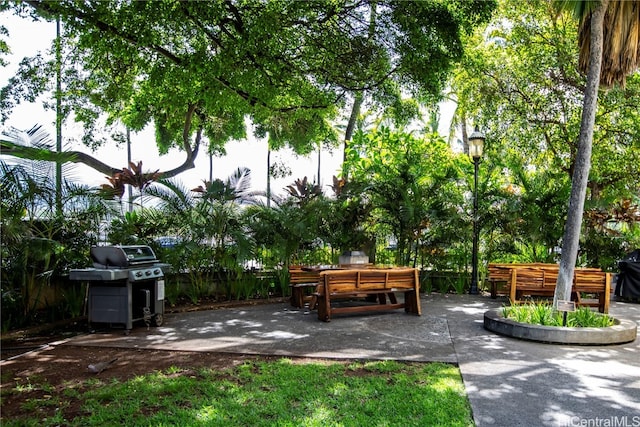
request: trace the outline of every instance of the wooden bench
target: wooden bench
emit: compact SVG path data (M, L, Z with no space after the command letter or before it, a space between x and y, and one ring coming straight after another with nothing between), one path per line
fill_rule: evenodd
M559 270L559 264L531 263L515 263L511 264L489 264L489 280L491 287L491 297L496 298L498 293L508 295L512 303L516 304L520 302L523 296L531 296L552 297L555 291ZM572 298L578 305L598 307L600 312L607 313L609 308L612 274L604 272L600 268L578 267L574 269L574 276L572 288ZM596 301L583 299L581 294L594 294L598 297ZM499 287L502 283L503 287Z
M513 268L526 270L532 268L542 268L551 272L558 271L558 264L542 263L490 263L488 266L488 274L487 281L489 282L490 288L491 298L495 299L498 294L505 295L510 295L510 285L512 278L512 272Z
M574 281L573 288L576 293L576 304L584 306L598 307L599 312L604 313L608 313L610 303L611 285L613 274L600 271L594 271L591 269L577 269L574 274ZM582 294L595 294L598 298L594 301L586 300L582 298Z
M291 292L290 302L292 306L303 309L305 302L312 300L311 292L312 294L318 285L320 280L320 271L309 271L303 270L301 266L289 266L289 284Z
M421 311L419 295L419 273L417 269L409 268L394 268L390 269L365 269L324 271L320 273L320 282L316 294L319 320L328 322L334 314L397 309L404 308L405 312L420 315ZM377 296L378 302L371 303L360 302L356 305L348 305L336 306L331 303L349 296ZM396 297L396 292L401 292L405 295L403 302L399 303Z

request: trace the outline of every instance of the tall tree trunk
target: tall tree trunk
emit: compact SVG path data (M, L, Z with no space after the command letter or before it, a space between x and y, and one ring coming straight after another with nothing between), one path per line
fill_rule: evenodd
M132 162L132 150L131 145L130 130L128 126L126 128L126 136L127 158L127 165L130 165ZM133 211L133 194L132 185L128 184L127 187L128 200L127 207L128 211L131 212Z
M352 138L364 98L364 92L354 92L354 102L345 133L342 170L342 179L347 180L348 176L346 168L346 155L348 146ZM368 34L368 38L371 39L375 36L377 13L377 0L372 0L369 5L370 7L369 21Z
M271 168L270 159L271 152L270 148L268 148L267 157L267 187L266 191L267 207L269 208L271 205L271 179L270 166Z
M357 119L360 113L360 109L363 102L363 94L359 92L354 95L354 101L351 112L349 120L345 132L344 146L343 157L343 168L342 166L343 179L347 180L346 161L346 157L347 149L352 137L354 132Z
M593 10L591 18L590 55L586 86L584 95L582 117L577 151L572 179L572 186L567 217L562 244L561 258L553 305L557 308L558 300L570 300L574 273L579 245L579 241L588 179L590 168L594 128L601 68L603 47L603 23L608 1L604 0Z
M209 155L209 181L212 182L213 180L213 154L210 150Z
M62 151L62 121L63 117L62 106L62 89L61 78L62 70L61 47L61 26L60 17L58 16L56 20L56 40L55 44L56 54L56 131L56 152L60 154ZM56 160L56 175L55 179L56 189L55 199L56 211L57 215L62 215L62 160Z
M461 130L463 145L463 152L468 155L469 151L469 146L468 133L466 121L466 117L464 114L461 119Z
M317 168L317 185L320 186L321 186L321 150L322 144L320 141L318 149Z

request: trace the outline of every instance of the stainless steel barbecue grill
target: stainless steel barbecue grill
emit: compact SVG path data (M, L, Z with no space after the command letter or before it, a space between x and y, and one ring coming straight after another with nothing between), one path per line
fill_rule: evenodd
M142 321L148 325L160 326L163 322L164 310L164 274L170 265L160 263L152 249L148 246L137 245L127 246L95 246L90 249L93 267L84 269L74 269L70 271L70 280L87 282L88 288L88 323L107 323L111 325L123 325L128 333L132 328L135 321Z

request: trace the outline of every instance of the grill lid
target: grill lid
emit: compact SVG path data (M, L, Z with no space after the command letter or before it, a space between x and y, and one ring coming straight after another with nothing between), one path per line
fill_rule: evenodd
M153 251L149 246L139 245L124 246L118 245L113 246L93 246L90 250L90 254L95 268L106 268L115 267L124 268L137 265L146 264L150 264L158 261Z

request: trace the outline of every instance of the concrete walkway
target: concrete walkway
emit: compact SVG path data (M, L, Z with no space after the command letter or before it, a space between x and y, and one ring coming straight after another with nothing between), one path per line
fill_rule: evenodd
M640 426L640 340L621 345L588 347L544 344L519 340L496 335L482 328L484 311L502 306L506 301L482 296L433 294L422 297L422 317L407 315L401 311L379 312L372 315L336 316L330 323L320 322L314 312L293 309L286 303L280 303L167 315L163 326L158 328L135 327L128 336L119 330L76 337L66 345L76 345L220 352L345 359L388 359L425 362L438 361L456 364L460 367L477 426ZM640 325L640 305L613 301L610 312L613 316L633 320Z

